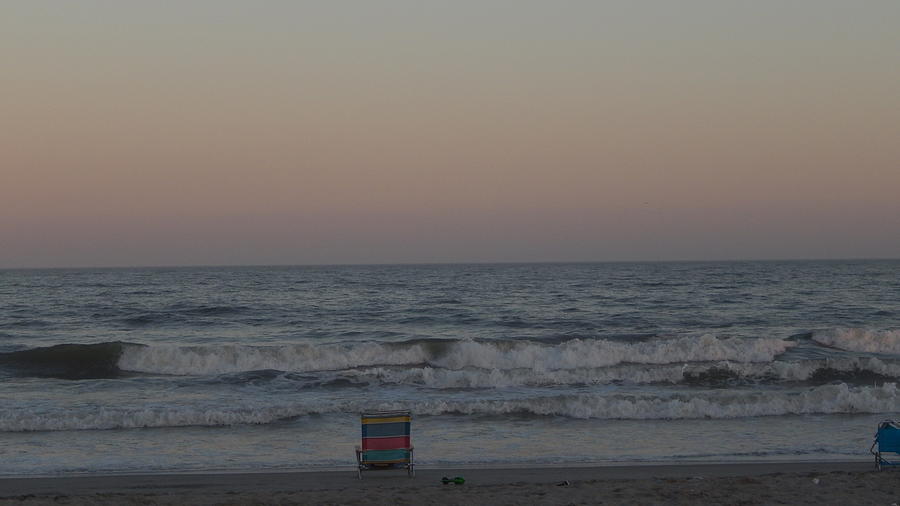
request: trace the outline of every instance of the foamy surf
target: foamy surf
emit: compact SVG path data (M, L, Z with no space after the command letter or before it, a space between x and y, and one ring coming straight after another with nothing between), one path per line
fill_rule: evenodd
M876 330L857 328L846 328L816 333L811 337L816 342L844 350L858 352L900 355L900 330Z
M302 404L295 403L287 406L256 406L249 404L242 407L215 408L211 407L128 407L102 408L86 411L74 409L42 410L38 412L30 412L19 410L0 409L0 431L7 432L95 430L202 426L213 427L239 425L261 425L295 417L317 413L317 410Z
M624 363L665 364L705 361L769 362L796 343L780 339L758 339L720 338L710 335L632 343L603 340L589 340L575 339L556 344L527 341L430 340L401 343L384 343L366 342L269 346L224 345L218 346L125 346L118 362L119 369L129 371L156 374L185 375L209 375L268 369L296 372L324 371L383 365L409 365L424 364L451 370L461 370L469 367L504 370L527 368L538 371L607 367Z
M345 416L368 409L410 409L418 416L460 415L475 416L517 415L522 416L553 416L578 419L626 420L723 419L792 415L889 413L900 410L900 395L894 382L875 387L851 387L845 384L824 385L801 391L731 391L711 390L692 393L674 393L666 395L600 393L551 395L513 399L436 399L406 402L332 401L286 402L271 406L261 405L256 401L230 402L228 406L181 406L127 407L88 409L70 408L30 410L0 408L0 432L95 430L203 426L207 427L260 424L267 424L312 414Z
M0 365L20 375L79 379L87 377L112 378L135 373L195 377L220 377L224 383L263 382L282 378L299 382L298 387L325 386L406 385L436 389L532 387L578 385L633 384L678 384L719 385L803 381L825 382L835 380L858 382L900 379L900 362L873 357L841 356L825 359L778 359L781 353L797 343L785 340L701 337L666 339L635 343L576 339L554 344L526 341L423 340L393 343L359 342L273 346L217 345L189 346L157 345L150 346L119 342L84 345L75 344L0 353Z
M682 383L705 385L747 384L773 382L793 382L842 380L849 381L889 380L900 379L900 364L885 362L876 358L837 358L793 362L777 361L767 363L715 362L652 365L644 364L622 364L610 367L562 369L554 370L480 368L450 369L431 367L383 367L361 368L340 372L341 376L359 384L409 385L437 389L487 389L494 388L624 384L644 385L661 384L677 385Z
M839 414L882 413L900 410L900 396L894 382L877 387L851 387L845 384L826 385L799 392L708 392L660 397L649 395L603 395L589 394L517 399L469 401L463 400L422 402L413 404L416 413L434 415L446 414L481 415L527 415L560 416L569 418L654 420L703 418L724 419L744 417L814 414ZM398 404L384 403L381 407L388 409L399 409Z

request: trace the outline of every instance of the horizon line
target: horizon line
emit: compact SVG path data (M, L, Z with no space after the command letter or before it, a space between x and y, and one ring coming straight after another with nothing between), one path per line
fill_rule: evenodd
M900 257L844 257L822 258L795 258L721 259L619 260L551 260L529 261L493 261L397 262L299 263L245 264L230 263L216 264L170 264L105 266L101 265L73 266L46 266L0 267L0 271L49 270L100 270L133 269L172 269L263 268L322 267L378 267L450 266L473 265L553 265L576 264L650 264L681 263L757 263L780 262L840 262L883 261L900 261Z

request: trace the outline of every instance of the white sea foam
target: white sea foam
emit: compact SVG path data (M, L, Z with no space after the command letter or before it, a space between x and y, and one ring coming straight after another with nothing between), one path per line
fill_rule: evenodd
M606 384L622 382L637 384L660 383L679 383L683 377L684 365L643 366L635 365L604 368L586 368L551 370L513 369L490 369L470 368L455 370L428 366L419 368L376 367L343 372L342 374L358 381L381 384L395 384L412 385L438 389L477 388L502 388L522 386L536 387L587 384Z
M576 385L598 385L618 383L639 384L676 384L693 381L715 381L714 375L747 382L764 381L808 381L820 372L856 374L869 373L889 378L900 378L900 364L884 362L876 358L848 358L806 360L797 362L777 361L766 363L744 363L728 361L682 364L645 365L641 364L625 364L609 367L548 370L520 369L491 369L469 368L455 370L428 366L413 368L383 367L363 368L341 373L355 381L382 384L403 384L439 389L466 388L504 388L522 386L534 387Z
M856 328L847 328L845 329L837 329L832 331L815 333L812 338L816 342L849 351L872 353L895 354L900 355L900 330L875 330Z
M439 341L408 343L346 343L263 346L226 345L216 346L126 346L119 360L120 369L138 372L180 375L207 375L266 369L298 372L347 369L358 367L384 365L427 364L445 369L460 370L471 367L492 370L529 369L543 371L606 367L624 363L653 364L667 364L703 361L769 362L795 343L779 339L719 339L710 335L633 343L613 341L577 339L554 345L525 341Z
M447 413L479 415L529 414L600 419L658 419L729 418L808 414L869 413L894 412L900 410L900 393L892 382L879 387L852 388L844 384L826 385L800 392L745 392L709 393L664 397L653 396L576 395L506 400L444 401L427 401L415 403L412 407L417 414L437 415ZM394 409L402 406L385 402L381 408Z
M158 345L150 346L129 346L124 349L118 363L119 369L136 372L179 375L209 375L268 369L297 372L331 370L337 370L372 365L392 365L424 363L428 355L424 346L393 347L379 343L354 343L350 344L303 344L279 346L247 346L243 345L193 346Z
M46 410L30 411L19 409L0 409L0 431L14 432L35 431L100 430L112 429L198 426L219 426L265 424L288 418L317 413L328 407L324 406L312 407L299 404L286 406L219 408L189 407L121 407L84 410Z
M606 367L627 362L645 364L666 364L697 361L732 360L742 362L768 362L795 343L778 339L719 339L711 335L631 343L615 341L574 339L555 346L542 345L531 342L514 342L506 346L497 346L490 342L459 341L452 351L432 362L436 365L451 369L470 367L507 369L526 368L541 370L553 370L583 367Z
M50 409L0 408L0 432L21 431L51 431L193 426L223 426L249 424L267 424L290 418L313 414L338 414L352 416L364 409L410 409L417 415L463 414L468 415L535 415L590 419L693 419L702 418L721 419L785 415L887 413L900 411L900 392L892 382L879 387L851 387L845 384L825 385L802 391L746 391L710 390L694 393L627 395L611 393L575 394L509 399L437 399L408 402L392 402L372 403L368 401L340 402L295 402L270 406L251 404L224 407L180 406Z

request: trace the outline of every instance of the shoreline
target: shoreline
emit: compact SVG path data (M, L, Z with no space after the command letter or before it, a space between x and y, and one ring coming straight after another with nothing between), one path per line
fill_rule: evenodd
M537 503L556 504L643 503L716 502L728 504L769 504L778 502L820 504L895 502L900 495L897 473L889 471L876 472L872 461L641 464L637 465L462 468L417 468L415 478L407 478L404 470L363 472L363 479L359 480L353 467L338 471L312 471L93 475L45 477L0 477L0 504L246 504L345 504L423 503L444 504L508 504ZM466 479L465 485L441 485L440 478L462 476Z
M726 459L714 460L655 460L559 462L518 462L456 463L446 465L434 464L416 464L416 472L437 471L444 471L448 470L474 472L516 471L534 469L548 470L563 469L639 469L648 468L695 466L701 467L708 466L778 466L783 464L787 466L814 465L843 465L854 466L862 464L872 464L873 459L870 455L855 459L842 458L826 459L774 459L730 460ZM207 476L227 475L294 474L317 474L326 475L348 473L355 475L356 471L355 463L341 466L248 468L168 469L160 470L106 471L95 472L83 471L36 474L0 474L0 484L5 480L38 479L112 478L135 476L147 477L162 476L202 475Z

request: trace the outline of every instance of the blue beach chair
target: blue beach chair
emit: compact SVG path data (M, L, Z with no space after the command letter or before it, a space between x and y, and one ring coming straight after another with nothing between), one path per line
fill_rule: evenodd
M879 424L870 452L875 456L876 469L880 470L885 466L893 466L900 465L900 461L890 461L885 459L882 455L884 453L900 454L900 424L891 420L885 420Z
M413 448L410 437L411 415L410 411L385 411L385 412L361 413L362 441L362 446L356 446L356 454L358 466L358 477L362 480L362 471L371 470L405 468L409 477L414 477Z

